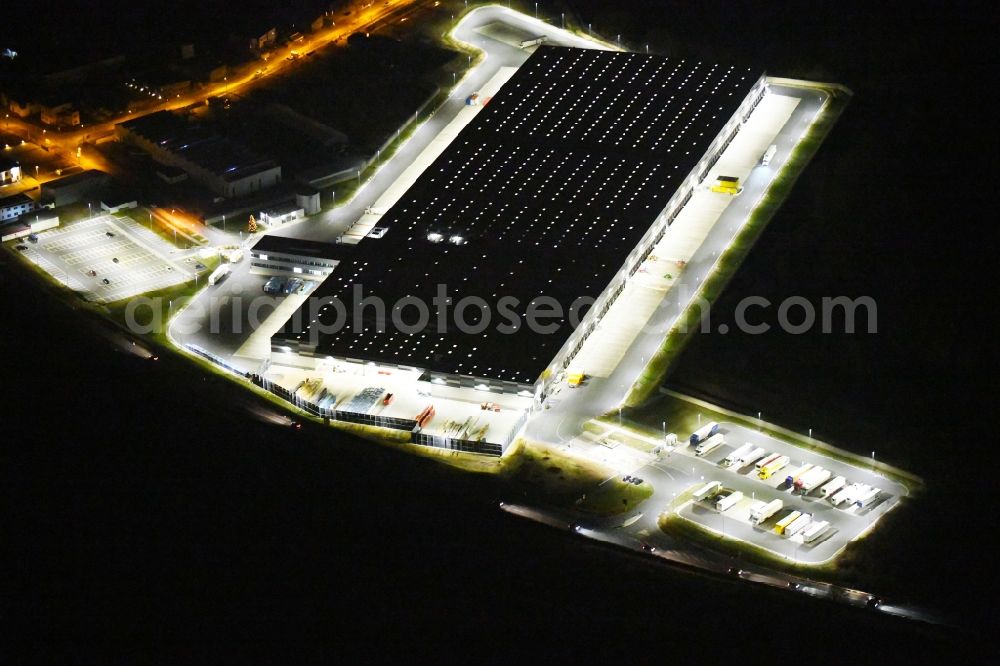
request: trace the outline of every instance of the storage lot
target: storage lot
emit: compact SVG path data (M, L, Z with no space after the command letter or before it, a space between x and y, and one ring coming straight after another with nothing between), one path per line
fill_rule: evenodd
M860 536L897 503L907 491L899 484L859 465L839 461L820 452L799 448L755 430L731 423L720 423L720 430L727 442L702 457L695 457L692 446L684 445L670 452L669 467L684 473L673 481L679 495L686 490L693 493L710 481L718 481L727 491L741 491L744 497L721 513L715 508L715 491L702 500L681 502L676 508L678 515L711 531L747 541L783 557L810 563L822 562L836 555L846 544ZM827 469L835 476L845 476L848 484L861 483L881 489L879 500L863 509L850 502L836 506L820 495L819 486L805 494L793 492L785 478L807 463ZM789 462L765 481L759 478L752 461L738 467L726 468L720 464L730 453L747 443L762 448L769 454L778 453L789 457ZM804 531L790 537L779 535L775 530L776 524L794 511L810 515L813 522L829 522L829 527L809 544L803 540ZM750 510L755 501L769 502L780 498L785 506L757 526L750 522Z
M32 243L25 239L19 243L26 247L22 254L58 280L81 294L86 300L105 304L179 284L195 278L197 260L191 258L183 259L171 256L176 250L166 241L128 218L118 218L108 215L101 215L38 234L38 243Z

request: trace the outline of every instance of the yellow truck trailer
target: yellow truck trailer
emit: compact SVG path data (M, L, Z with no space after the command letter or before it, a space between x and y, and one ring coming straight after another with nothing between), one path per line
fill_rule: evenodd
M775 533L783 535L786 528L790 525L802 515L802 513L798 511L793 511L785 517L780 520L775 526Z
M711 186L711 191L724 194L735 195L740 192L739 178L730 176L718 176L715 185Z

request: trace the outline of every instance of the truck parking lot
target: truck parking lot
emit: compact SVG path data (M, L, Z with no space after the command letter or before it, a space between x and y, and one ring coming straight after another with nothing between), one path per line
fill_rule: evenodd
M862 466L833 458L820 450L812 451L789 444L761 432L736 424L723 422L718 424L706 423L696 434L696 438L682 437L674 448L667 447L642 473L648 476L650 467L666 472L675 498L668 510L706 530L746 541L775 555L807 563L822 563L837 555L849 542L859 537L898 502L907 492L903 485ZM696 454L699 446L721 435L724 441L717 441L701 455Z

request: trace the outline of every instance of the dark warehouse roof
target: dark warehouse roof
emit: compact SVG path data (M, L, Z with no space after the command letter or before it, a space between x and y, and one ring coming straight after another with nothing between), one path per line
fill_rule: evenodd
M566 310L577 297L597 298L758 80L762 72L643 54L541 46L388 212L378 225L389 229L382 239L367 239L345 253L344 261L314 296L337 296L351 309L353 284L362 284L365 296L378 295L389 305L411 295L431 304L439 284L446 284L453 304L467 296L481 296L493 309L493 323L478 335L459 332L450 322L448 333L438 333L433 313L429 328L415 334L402 333L388 323L386 332L376 332L374 314L364 317L366 331L357 334L350 328L318 337L317 353L407 365L442 372L533 384L573 331L564 318L556 333L538 333L523 327L512 335L498 332L497 300L508 295L518 299L517 314L523 317L530 301L539 296L554 296ZM311 335L309 318L295 316L273 340L308 344ZM416 311L407 309L402 316L408 325L416 319ZM335 314L330 310L321 315L321 323Z

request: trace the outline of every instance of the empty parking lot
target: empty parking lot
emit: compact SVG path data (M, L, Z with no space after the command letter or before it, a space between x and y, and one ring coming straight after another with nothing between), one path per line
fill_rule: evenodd
M23 242L25 256L55 278L81 294L86 300L104 304L169 287L193 279L196 273L196 259L170 255L176 250L168 242L128 218L118 218L108 215L102 215L38 234L38 243Z

